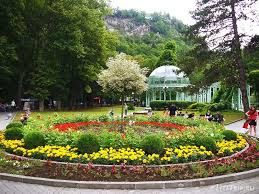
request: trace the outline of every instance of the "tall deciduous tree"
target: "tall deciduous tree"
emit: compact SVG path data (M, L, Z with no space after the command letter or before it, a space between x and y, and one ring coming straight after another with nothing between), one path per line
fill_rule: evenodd
M108 69L103 70L98 76L98 82L102 87L104 92L111 92L120 96L121 97L122 107L121 117L123 120L123 111L124 101L126 96L132 95L133 91L136 94L140 94L146 90L147 86L146 82L147 78L145 75L146 71L146 69L141 69L139 65L136 61L132 60L128 60L130 59L124 54L122 53L113 58L110 58L107 64Z
M4 81L9 82L9 85L17 85L12 91L17 91L18 106L23 93L39 99L42 105L44 100L50 96L54 97L58 100L65 100L70 103L70 107L73 107L78 99L82 100L92 84L97 78L97 74L109 56L113 54L115 47L113 35L105 27L104 20L104 16L109 12L105 0L9 0L11 1L0 0L0 69L4 69L0 74L2 78L6 75ZM11 81L8 80L9 70L12 74ZM8 66L6 62L8 57L11 67L5 68ZM12 55L11 51L15 52Z
M211 48L220 50L224 52L229 52L232 58L232 60L229 65L233 65L238 71L238 84L241 90L242 95L242 99L244 111L248 111L248 99L246 87L246 77L244 65L242 58L241 51L241 39L242 35L239 31L238 26L238 21L248 19L248 11L257 0L197 0L197 8L193 13L193 17L197 22L191 28L191 32L205 36L207 42L211 43Z

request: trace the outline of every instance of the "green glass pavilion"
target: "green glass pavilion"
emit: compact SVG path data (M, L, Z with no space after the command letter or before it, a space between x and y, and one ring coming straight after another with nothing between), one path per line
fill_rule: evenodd
M161 100L165 101L168 100L185 101L202 102L207 103L211 102L216 91L220 89L220 83L218 82L214 83L210 86L205 89L201 90L198 94L190 95L180 90L190 85L189 79L185 75L178 67L174 66L164 65L166 66L161 66L154 70L150 75L148 79L148 89L146 93L146 106L149 106L151 101ZM232 108L238 110L242 110L243 107L242 104L240 88L235 90L232 100ZM250 86L247 86L248 95L250 98Z

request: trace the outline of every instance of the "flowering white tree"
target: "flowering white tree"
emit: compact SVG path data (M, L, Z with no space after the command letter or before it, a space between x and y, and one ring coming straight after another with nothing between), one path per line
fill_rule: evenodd
M138 63L134 60L132 60L128 59L126 54L122 53L114 57L109 59L106 65L107 65L108 69L103 70L98 76L98 84L102 87L104 92L112 92L118 94L121 98L122 104L122 108L121 117L123 120L123 108L125 98L127 95L131 95L134 91L135 94L140 94L145 91L146 91L147 87L147 82L146 84L147 79L146 75L147 69L141 69Z

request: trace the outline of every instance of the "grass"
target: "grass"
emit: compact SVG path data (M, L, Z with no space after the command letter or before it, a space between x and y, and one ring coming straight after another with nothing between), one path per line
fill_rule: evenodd
M226 125L238 120L242 119L244 117L244 113L240 111L226 110L221 112L223 115L225 120L224 123ZM189 109L187 111L189 113L194 113L195 115L196 116L203 115L206 113L195 110L193 111ZM154 113L159 115L163 116L164 112L162 111L154 111ZM186 111L186 110L182 110L182 113L185 113ZM217 112L212 112L212 114L214 114Z
M107 116L112 109L113 109L115 117L116 116L120 116L121 112L121 106L119 105L115 105L117 106L103 107L96 107L84 109L68 111L50 111L49 110L42 112L36 111L32 111L31 115L33 116L36 115L40 114L47 117L50 116L52 116L53 113L56 112L60 115L67 116L74 114L87 114L95 116L98 115L102 115L107 114ZM136 107L135 110L128 110L128 114L129 114L135 111L139 111L145 109L142 107ZM23 112L18 112L15 117L14 120L18 121L19 120L22 113Z
M78 114L82 113L92 115L98 115L109 114L109 111L113 109L115 117L116 116L120 116L121 112L121 106L119 105L115 106L109 107L96 107L78 110L68 111L58 111L59 114L62 115L66 116L74 114ZM240 119L242 119L244 115L243 112L238 111L226 110L227 111L222 111L222 113L224 116L225 120L224 124L228 124ZM51 116L55 111L46 111L42 112L34 111L36 112L32 112L32 116L34 115L41 114L44 116ZM135 111L140 111L145 109L142 107L136 107L135 110L129 110L128 112L129 114ZM192 111L188 110L189 113L195 113L196 116L199 116L200 114L204 114L204 112L194 111ZM154 111L154 114L163 116L163 111ZM18 121L20 118L20 114L18 113L15 118L14 120ZM181 112L185 113L186 111L184 110Z

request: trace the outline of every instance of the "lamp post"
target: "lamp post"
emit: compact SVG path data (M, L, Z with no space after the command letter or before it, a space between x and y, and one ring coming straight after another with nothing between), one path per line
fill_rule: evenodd
M169 86L163 86L164 94L164 101L166 101L166 91L168 87Z

